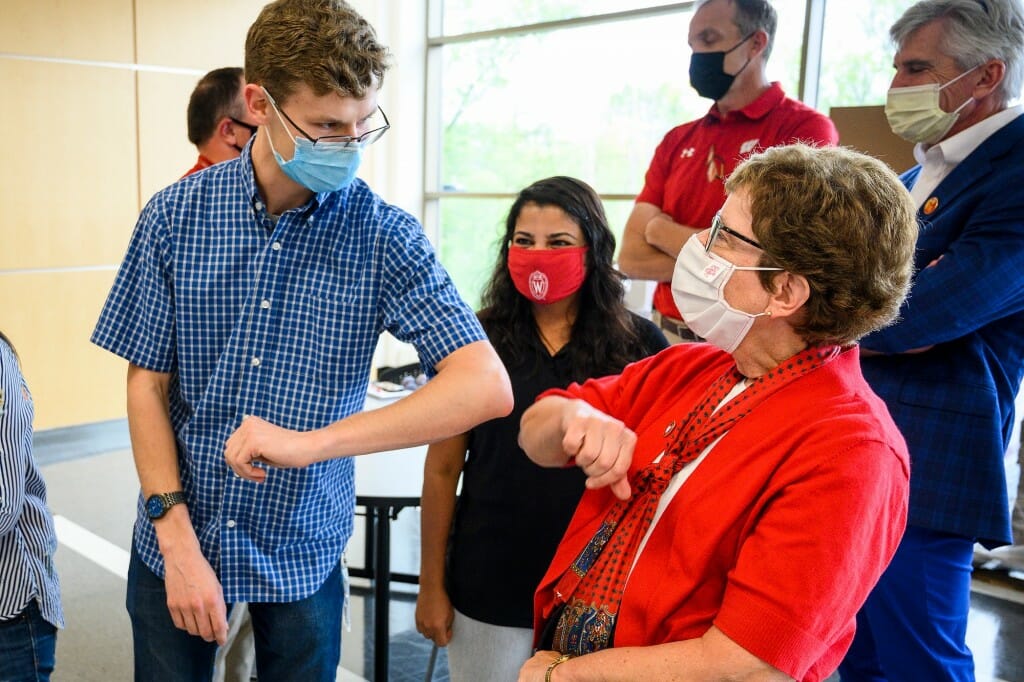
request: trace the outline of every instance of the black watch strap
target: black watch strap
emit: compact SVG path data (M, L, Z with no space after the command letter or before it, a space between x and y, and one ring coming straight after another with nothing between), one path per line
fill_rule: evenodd
M146 506L147 512L151 519L155 519L162 518L171 507L177 504L186 502L185 493L181 490L167 493L160 493L152 495L147 499Z

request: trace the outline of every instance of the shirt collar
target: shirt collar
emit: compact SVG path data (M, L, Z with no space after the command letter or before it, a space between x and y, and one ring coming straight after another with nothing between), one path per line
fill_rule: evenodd
M240 156L243 186L252 206L260 210L265 209L265 205L260 195L255 179L254 169L251 156L252 142L250 141L243 149ZM310 215L321 206L327 203L336 195L346 193L348 188L335 192L326 192L314 193L310 201L300 207Z
M919 143L915 145L913 152L916 161L920 164L940 162L955 166L962 162L979 146L987 139L1024 112L1024 105L1017 104L990 116L951 137L929 146Z
M719 120L723 120L734 116L741 115L750 120L757 120L763 118L784 100L785 94L779 81L773 81L769 87L754 100L741 109L730 112L724 117L717 108L717 103L713 103L706 116Z

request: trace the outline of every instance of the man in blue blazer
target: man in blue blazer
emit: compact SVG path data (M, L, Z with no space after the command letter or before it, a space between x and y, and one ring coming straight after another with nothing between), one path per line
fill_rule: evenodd
M858 632L840 671L843 680L974 680L973 658L965 642L974 541L993 547L1012 542L1003 458L1014 422L1014 398L1024 373L1024 119L1021 106L1009 104L1019 95L1024 74L1024 15L1020 0L922 0L907 10L889 31L896 48L895 71L885 111L893 131L915 144L916 166L902 177L917 203L921 227L914 284L897 323L861 340L864 376L886 402L912 453L909 525L898 552L858 616Z

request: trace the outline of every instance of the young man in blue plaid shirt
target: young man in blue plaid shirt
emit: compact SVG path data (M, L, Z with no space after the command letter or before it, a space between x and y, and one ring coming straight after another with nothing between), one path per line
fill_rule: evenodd
M143 210L92 341L128 360L128 416L141 491L128 584L137 680L209 680L216 645L226 638L226 604L250 602L260 679L333 680L340 657L340 615L344 599L339 560L352 530L355 492L352 456L439 440L510 411L512 398L506 374L470 309L461 301L414 218L383 201L354 176L362 154L389 126L377 98L388 55L365 20L340 0L279 0L263 8L246 40L246 105L259 130L239 159L218 164L159 192ZM386 330L417 348L422 365L435 377L422 389L389 407L362 413L371 359L379 334Z

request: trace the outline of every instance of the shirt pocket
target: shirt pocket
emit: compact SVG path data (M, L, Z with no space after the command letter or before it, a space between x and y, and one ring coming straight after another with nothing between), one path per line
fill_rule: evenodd
M321 388L328 390L332 387L347 385L366 376L377 340L376 324L371 303L356 296L332 296L311 292L304 295L303 306L307 321L298 336L298 342L307 348L313 376Z

